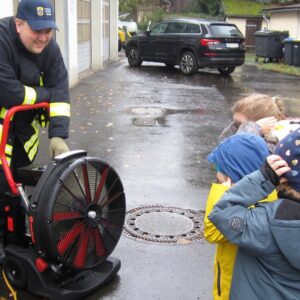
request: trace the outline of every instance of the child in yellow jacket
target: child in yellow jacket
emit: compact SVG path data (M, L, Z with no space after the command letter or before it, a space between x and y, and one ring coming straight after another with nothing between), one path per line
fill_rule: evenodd
M214 300L228 300L230 291L231 282L237 247L226 240L224 236L219 232L213 224L207 217L210 213L223 194L229 189L231 184L236 182L248 174L260 168L260 167L269 153L266 142L259 136L248 133L241 133L232 136L216 147L208 157L209 162L213 163L217 169L217 178L220 184L213 183L208 196L204 224L204 236L208 242L217 244L214 265L214 272L213 295ZM278 198L275 190L265 201L272 201Z

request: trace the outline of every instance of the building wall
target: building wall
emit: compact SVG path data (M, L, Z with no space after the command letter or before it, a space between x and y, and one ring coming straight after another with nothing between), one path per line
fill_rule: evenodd
M3 0L1 1L0 14L0 18L3 18L8 16L12 16L14 12L13 9L13 1L5 0L4 2Z
M294 11L296 12L280 12L272 13L270 19L270 29L273 30L285 31L289 31L289 35L290 37L300 39L300 12Z
M53 0L55 7L55 15L57 24L60 30L55 33L55 37L60 47L69 75L70 86L75 85L78 81L78 56L77 47L78 43L77 34L77 0ZM102 45L104 44L103 37L103 21L102 14L103 2L110 3L109 13L110 17L109 23L110 27L109 34L109 52L106 58L107 60L114 61L118 59L118 41L117 34L118 14L119 0L91 0L92 11L91 20L91 44L91 69L97 70L103 67ZM2 0L0 8L0 18L13 15L16 10L16 5L18 4L18 0Z
M118 24L119 14L118 15L119 7L119 1L113 0L111 0L110 3L110 60L113 61L117 61L118 59L118 51L115 50L118 49L118 26L115 26L115 24Z
M235 24L238 28L243 34L245 37L246 29L246 19L244 18L239 18L227 17L226 21L229 23L231 23Z
M246 30L246 19L244 18L237 18L227 17L226 21L230 23L234 23L245 36ZM267 29L268 25L266 21L264 20L262 20L262 24L261 28L263 29Z
M64 61L68 70L70 86L75 85L78 81L78 66L77 43L77 26L73 26L77 24L77 2L72 0L68 0L62 1L59 0L55 2L56 17L56 21L58 26L60 30L56 32L56 40L60 47ZM67 10L69 14L64 14Z

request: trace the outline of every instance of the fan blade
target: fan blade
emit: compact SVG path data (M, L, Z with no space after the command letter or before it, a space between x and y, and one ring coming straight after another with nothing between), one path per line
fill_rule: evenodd
M84 231L81 232L78 244L79 245L77 253L73 262L73 266L77 268L83 268L85 265L86 258L88 249L89 239L92 233L92 229L90 227L88 230Z
M111 221L107 219L101 218L101 221L100 221L103 226L108 229L114 230L118 230L121 226L122 229L123 225L124 224L118 224Z
M52 219L53 222L57 222L71 220L81 218L85 218L78 212L55 212Z
M81 202L81 199L75 196L71 190L70 192L70 190L66 185L62 183L62 188L64 188L77 202L84 208L85 208L85 204ZM86 196L84 194L83 191L82 192L84 197ZM59 203L60 205L62 204L60 203Z
M99 202L98 201L98 200L100 196L105 182L109 171L109 167L106 167L102 174L101 175L101 179L97 188L94 199L93 203Z
M96 251L97 256L101 257L105 256L107 252L101 236L98 229L96 228L94 228L94 237L95 241Z
M90 188L88 173L86 164L83 164L82 167L83 174L84 180L84 184L86 200L89 205L92 202Z
M101 207L107 206L108 205L117 199L122 195L123 195L123 192L119 192L110 197L106 199L106 200L102 205L101 203Z
M57 245L58 253L59 251L60 255L63 255L72 243L74 243L75 240L85 227L83 223L76 222L72 227L58 243Z

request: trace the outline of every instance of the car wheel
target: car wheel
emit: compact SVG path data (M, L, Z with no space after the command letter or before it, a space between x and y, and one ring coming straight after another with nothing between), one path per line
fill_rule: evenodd
M232 71L233 73L236 67L234 66L229 66L222 68L218 68L218 70L221 74L226 76L232 73Z
M140 55L138 51L137 47L133 46L130 46L128 50L128 62L131 67L140 67L142 63L142 60L140 59Z
M188 51L187 51L183 53L180 58L180 64L179 62L181 72L185 75L191 75L197 72L198 71L198 67L197 62L195 56L192 52Z

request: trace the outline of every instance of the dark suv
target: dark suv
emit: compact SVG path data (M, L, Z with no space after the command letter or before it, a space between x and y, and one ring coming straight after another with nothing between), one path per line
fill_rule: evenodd
M220 73L227 75L233 72L236 67L244 63L245 52L243 35L235 25L224 22L199 19L193 19L181 18L162 21L156 25L150 30L144 33L133 36L126 45L126 54L130 67L140 67L143 61L161 62L166 64L167 67L172 67L178 64L183 74L187 75L191 75L197 72L199 68L209 67L218 69Z

